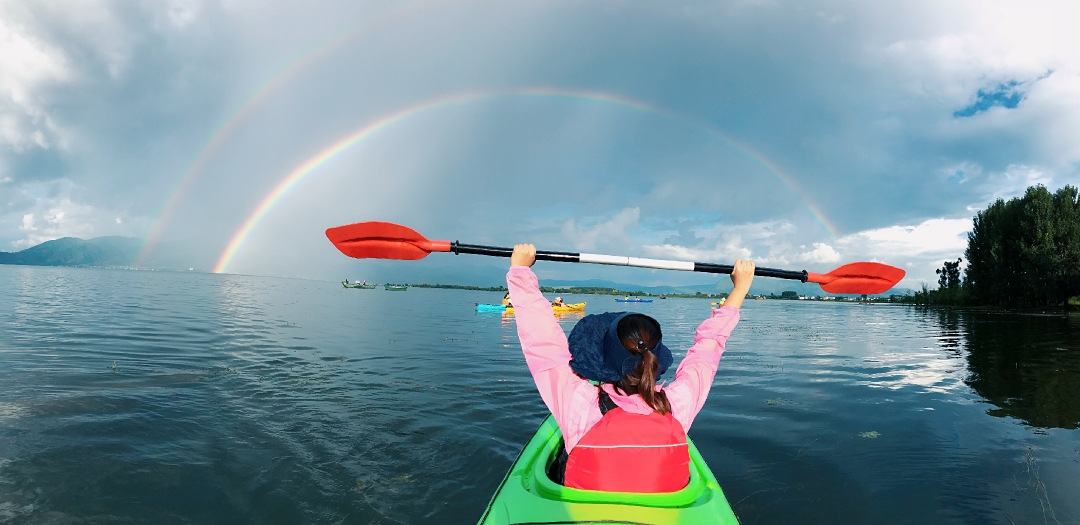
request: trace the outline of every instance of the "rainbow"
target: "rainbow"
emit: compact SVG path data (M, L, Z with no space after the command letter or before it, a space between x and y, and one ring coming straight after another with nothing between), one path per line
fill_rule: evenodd
M367 124L327 147L292 170L265 196L233 235L215 264L214 273L221 273L226 270L230 262L251 232L280 199L303 178L341 153L379 131L405 119L445 106L495 98L514 97L551 97L577 99L610 104L677 119L690 123L723 140L752 157L803 200L810 212L833 238L837 238L836 229L820 209L807 196L794 179L761 154L734 139L719 129L675 113L659 109L642 102L612 94L596 91L576 90L548 87L530 87L493 91L474 91L457 93L433 98L384 116Z
M175 214L179 204L183 200L210 160L232 134L281 87L314 64L341 49L344 45L374 29L384 29L388 24L405 19L432 7L450 4L454 0L438 0L425 2L411 2L396 8L390 9L367 21L359 27L331 35L318 44L310 47L288 60L250 94L212 133L195 158L174 186L167 192L168 196L150 227L135 262L136 267L145 266Z

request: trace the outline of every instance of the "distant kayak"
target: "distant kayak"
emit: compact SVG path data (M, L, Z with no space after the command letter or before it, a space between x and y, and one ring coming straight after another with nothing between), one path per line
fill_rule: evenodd
M562 447L562 434L550 414L523 449L493 496L478 525L541 524L587 524L596 523L629 524L708 524L735 525L739 523L714 476L691 440L687 438L690 456L690 479L686 488L671 493L631 493L584 490L565 487L552 480L547 470Z
M348 281L343 281L342 283L345 288L366 289L373 289L378 286L374 284L362 284L358 283L354 284L348 283Z
M406 291L409 287L406 285L395 285L385 284L384 289L388 291Z
M564 305L560 307L555 306L551 307L551 311L558 313L564 313L581 312L585 311L585 306L584 302L576 302L572 305ZM514 313L514 307L510 306L511 307L507 307L507 313Z
M553 313L560 314L567 313L580 312L585 311L586 303L567 304L563 306L552 306ZM507 313L514 313L514 308L511 306L506 306L483 304L477 304L477 311L482 312L489 312L504 311ZM496 306L501 310L495 310Z
M616 302L633 303L650 303L654 301L651 299L640 299L634 298L636 299L616 299Z

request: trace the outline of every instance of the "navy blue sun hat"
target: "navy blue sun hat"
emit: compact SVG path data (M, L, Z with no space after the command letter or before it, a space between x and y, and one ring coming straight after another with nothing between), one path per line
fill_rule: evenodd
M625 349L618 337L617 328L619 321L634 312L610 312L608 313L587 315L576 324L568 338L569 348L572 358L569 364L575 373L585 379L606 383L614 383L633 372L636 365L642 361L642 355L636 355ZM658 375L662 375L673 362L671 351L658 340L656 346L652 351L659 361Z

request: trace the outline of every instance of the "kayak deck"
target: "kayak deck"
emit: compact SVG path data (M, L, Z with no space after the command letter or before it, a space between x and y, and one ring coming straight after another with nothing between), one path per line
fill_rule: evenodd
M692 442L688 439L691 462L691 476L687 487L677 492L665 493L630 493L583 490L561 486L548 478L547 469L562 445L562 434L550 414L521 452L487 507L477 525L506 525L534 523L585 524L593 523L643 525L715 524L738 525L738 521L711 471Z

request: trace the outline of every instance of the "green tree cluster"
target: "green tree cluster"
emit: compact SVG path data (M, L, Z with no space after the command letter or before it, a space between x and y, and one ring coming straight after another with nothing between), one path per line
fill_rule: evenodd
M975 217L965 253L968 262L963 281L959 279L959 261L946 263L939 273L939 290L926 297L930 303L1033 307L1057 306L1080 294L1080 196L1076 187L1066 186L1053 193L1041 185L1028 188L1023 197L1006 201L999 199ZM939 294L937 302L933 296Z

